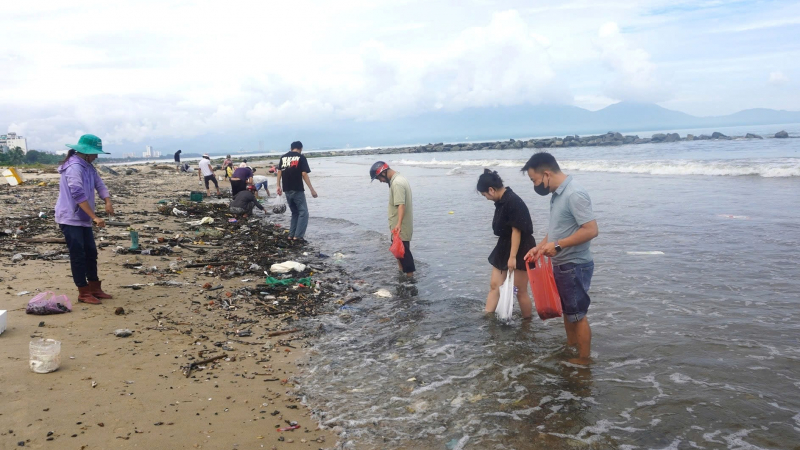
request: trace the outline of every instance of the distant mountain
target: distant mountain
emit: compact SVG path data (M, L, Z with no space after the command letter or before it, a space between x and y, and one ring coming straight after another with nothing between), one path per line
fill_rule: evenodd
M526 105L471 108L458 111L437 111L393 120L364 122L342 120L298 127L267 127L258 131L242 135L232 143L230 133L211 134L189 140L179 139L166 140L155 144L167 154L179 148L196 153L208 152L215 155L256 151L259 141L263 142L265 152L286 152L293 140L302 140L308 149L404 145L444 142L484 141L502 139L597 134L612 131L630 132L794 123L800 123L800 111L783 111L768 109L749 109L725 116L699 117L661 107L656 104L621 102L596 111L565 105Z

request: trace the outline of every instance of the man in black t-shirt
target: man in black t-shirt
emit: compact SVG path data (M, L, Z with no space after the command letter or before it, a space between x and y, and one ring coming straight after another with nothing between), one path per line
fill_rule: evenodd
M302 155L303 146L300 141L296 141L291 144L291 151L282 156L279 162L277 180L277 195L281 196L282 192L286 192L286 200L292 214L289 235L289 241L303 241L308 222L308 211L304 189L303 182L309 187L312 197L317 198L317 193L311 184L308 174L310 170L306 157Z
M176 169L179 174L181 171L180 157L182 150L178 150L174 155L174 161L176 165Z

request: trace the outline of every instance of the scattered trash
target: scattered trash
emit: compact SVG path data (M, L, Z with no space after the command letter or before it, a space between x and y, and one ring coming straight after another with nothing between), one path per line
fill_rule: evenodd
M8 184L12 186L16 186L24 183L26 181L22 175L21 171L13 167L11 167L1 173L5 178Z
M305 271L306 265L293 261L287 261L282 263L277 264L273 264L270 268L270 272L280 274L284 274L294 270L295 271L300 272Z
M94 388L97 386L97 382L93 380L91 384L91 387Z
M30 342L29 347L30 359L29 361L31 370L36 373L49 373L57 370L60 366L61 358L60 354L61 346L61 342L56 340L39 338Z
M49 290L38 294L31 299L26 307L26 313L36 315L45 315L66 313L72 311L72 306L70 301L66 295L57 295Z
M185 223L188 225L193 226L197 226L201 225L210 224L214 222L214 219L211 217L204 217L203 219L195 221L189 221Z
M134 230L130 230L130 234L131 244L130 250L138 250L139 244L139 236L138 232Z
M271 277L266 277L265 284L269 286L290 286L296 284L301 284L307 286L311 285L311 279L310 277L299 279L290 278L280 279L275 278Z
M22 291L16 294L17 296L21 296L31 293L28 291Z
M374 295L380 298L390 298L393 296L392 295L388 290L384 289L380 289L374 293Z
M187 213L189 212L180 210L177 208L173 208L172 213L176 216L186 216L189 214Z
M125 311L123 307L117 307L114 312L115 315L125 315Z
M122 338L131 336L133 333L133 331L129 329L118 329L114 331L114 335L117 337L122 337Z
M7 324L7 310L0 310L0 336L6 330Z
M12 262L16 262L21 261L24 259L23 255L20 253L18 253L12 256Z
M232 218L228 219L228 222L231 223L237 223L238 221L238 220L234 218Z
M278 429L277 431L281 432L288 431L293 431L293 430L301 428L299 425L295 425L287 427L279 428Z

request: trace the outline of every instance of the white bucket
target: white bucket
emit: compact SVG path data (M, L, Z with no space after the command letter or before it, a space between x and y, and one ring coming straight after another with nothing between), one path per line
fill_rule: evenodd
M0 310L0 336L6 330L7 324L7 311L5 310Z
M47 373L55 371L59 368L61 360L60 354L61 346L61 342L56 340L39 338L31 341L29 345L30 357L30 369L36 373Z

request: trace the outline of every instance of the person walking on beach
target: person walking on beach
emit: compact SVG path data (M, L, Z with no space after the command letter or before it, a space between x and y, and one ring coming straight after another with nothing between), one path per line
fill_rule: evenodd
M245 218L252 213L253 208L256 207L262 211L265 211L263 206L257 201L254 194L255 190L255 186L248 186L246 189L236 194L230 204L229 207L230 212L236 215L240 215Z
M217 195L221 197L221 194L217 180L213 169L211 165L210 158L209 154L204 154L198 164L199 168L198 175L200 179L204 181L206 189L206 197L209 197L210 195L209 181L213 181L217 191Z
M245 190L248 185L252 184L253 170L246 166L238 168L232 173L232 177L230 179L232 192L232 196L235 197L237 193Z
M99 228L105 227L105 220L95 215L95 191L105 203L105 210L108 215L115 215L108 190L92 163L101 154L108 154L102 150L102 140L96 136L88 134L81 136L77 145L67 145L70 149L58 170L60 177L59 195L55 207L55 219L64 235L69 252L71 269L73 280L79 291L78 301L90 304L101 304L101 300L114 298L103 291L98 276L97 251L92 228L93 221Z
M180 161L182 150L179 149L174 155L174 161L176 165L176 170L179 174L181 171L181 159Z
M523 167L522 171L527 173L534 185L534 189L537 194L544 196L551 194L548 234L542 242L527 253L526 260L537 260L541 254L552 258L553 272L557 288L561 298L568 346L577 346L579 357L569 362L585 365L589 363L591 343L591 332L587 316L590 303L589 291L594 267L593 259L590 249L591 240L599 235L598 227L592 208L592 202L587 191L570 177L562 172L555 158L549 153L541 152L533 155Z
M410 278L416 270L414 260L410 248L410 243L413 233L413 211L412 192L408 180L402 175L390 168L388 164L382 161L376 161L370 169L371 181L378 180L389 185L390 191L388 207L388 217L389 227L393 235L398 231L404 247L404 257L398 260L398 268Z
M286 194L286 200L292 214L288 240L305 242L304 237L308 222L308 211L303 182L307 185L313 198L318 198L317 193L312 185L309 177L310 169L306 157L302 155L303 147L301 141L296 141L291 144L290 151L283 155L279 160L277 180L277 195Z
M231 155L226 155L226 158L223 163L222 168L222 169L224 173L225 179L228 179L230 175L228 170L230 167L231 169L233 164L231 159Z
M505 281L508 271L513 272L513 282L517 290L517 297L523 319L530 319L532 315L532 303L528 291L528 281L525 256L536 244L533 234L532 220L526 204L510 187L505 187L501 178L496 171L485 169L484 173L478 178L477 189L486 199L495 202L495 210L492 226L494 233L498 238L496 245L488 259L493 268L490 280L490 290L487 296L485 312L490 314L496 310L500 295L500 287Z

